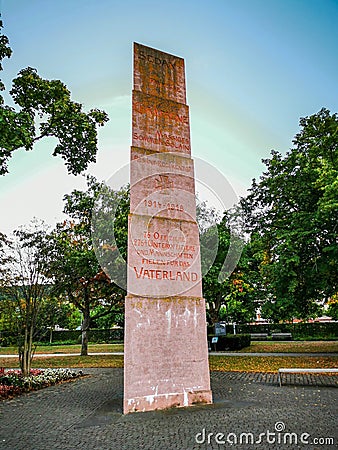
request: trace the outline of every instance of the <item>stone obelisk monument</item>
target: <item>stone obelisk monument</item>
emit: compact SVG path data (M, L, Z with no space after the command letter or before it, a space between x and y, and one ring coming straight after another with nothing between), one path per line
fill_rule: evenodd
M134 85L132 99L132 134L130 188L130 208L128 238L128 292L125 302L124 413L150 410L212 402L209 374L205 304L202 294L202 285L198 227L196 221L194 166L191 156L189 110L186 99L184 59L135 43L134 48Z

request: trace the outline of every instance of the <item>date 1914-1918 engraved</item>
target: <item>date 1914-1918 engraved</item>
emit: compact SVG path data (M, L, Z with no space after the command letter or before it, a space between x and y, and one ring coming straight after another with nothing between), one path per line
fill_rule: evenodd
M144 200L144 206L149 208L164 209L170 210L173 211L178 211L183 212L184 210L184 208L182 204L167 203L166 204L155 200Z

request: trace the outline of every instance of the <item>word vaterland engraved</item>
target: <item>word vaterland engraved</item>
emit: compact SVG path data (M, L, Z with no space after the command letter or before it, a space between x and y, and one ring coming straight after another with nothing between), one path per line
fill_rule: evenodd
M132 98L132 136L130 182L130 209L128 235L128 253L127 294L125 302L124 413L160 409L212 402L209 374L205 304L202 294L202 285L199 236L196 220L196 210L194 166L191 156L189 108L186 102L184 59L135 43L134 48L134 86Z

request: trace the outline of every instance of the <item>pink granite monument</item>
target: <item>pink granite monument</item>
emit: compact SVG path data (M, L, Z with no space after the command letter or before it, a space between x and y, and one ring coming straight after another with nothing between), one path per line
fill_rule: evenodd
M134 82L132 110L132 134L130 188L130 208L128 238L128 253L127 294L125 302L124 413L193 405L199 403L212 403L209 374L205 304L202 294L202 285L198 227L196 221L194 166L191 156L189 114L186 96L184 59L134 43Z

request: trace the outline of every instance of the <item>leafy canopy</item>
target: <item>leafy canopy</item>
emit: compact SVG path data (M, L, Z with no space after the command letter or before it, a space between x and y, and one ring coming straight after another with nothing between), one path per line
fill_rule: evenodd
M92 215L97 196L106 188L104 184L97 181L94 177L87 176L88 187L86 191L75 190L64 197L65 202L64 211L70 219L58 224L49 237L49 244L46 249L48 264L48 275L54 286L55 293L67 296L68 300L82 313L82 344L81 355L88 355L88 332L94 322L106 316L122 316L125 291L115 284L102 269L97 259L95 252L91 227ZM129 207L129 189L122 189L118 192L112 191L103 198L107 200L104 206L109 220L102 220L102 227L108 227L110 236L114 229L118 240L125 249L127 241L127 226ZM118 214L117 220L112 220L111 209L119 198L123 214Z
M249 196L240 202L246 214L247 229L261 241L262 262L260 268L270 292L270 300L285 307L285 315L296 315L303 318L310 317L316 312L315 302L324 302L338 290L338 241L337 236L338 200L338 118L336 114L332 114L325 108L318 113L300 120L300 132L295 136L292 149L284 156L276 151L272 151L271 158L263 161L267 168L258 181L253 180Z
M84 171L90 162L95 162L97 150L97 126L103 126L108 120L107 113L98 109L93 109L88 113L84 112L80 103L72 101L70 92L60 80L45 80L39 76L36 69L28 67L21 70L18 75L13 81L13 85L10 93L16 108L5 105L3 97L0 93L0 175L8 174L8 162L14 151L20 148L27 150L32 150L35 142L45 137L52 136L56 138L58 142L53 152L53 156L61 156L64 160L69 173L76 175ZM0 20L0 70L4 70L1 63L4 58L9 58L12 53L8 38L1 32L2 24ZM5 89L4 84L0 81L0 92Z

